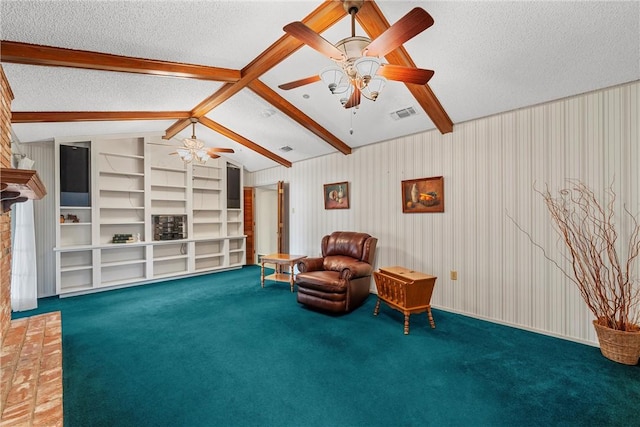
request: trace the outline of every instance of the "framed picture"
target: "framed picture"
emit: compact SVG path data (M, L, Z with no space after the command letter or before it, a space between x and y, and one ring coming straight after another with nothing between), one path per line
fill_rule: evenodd
M338 183L325 184L323 193L325 209L349 209L349 186L348 182L340 182Z
M422 178L402 181L402 209L403 213L419 213L444 212L444 180L442 176L436 177Z

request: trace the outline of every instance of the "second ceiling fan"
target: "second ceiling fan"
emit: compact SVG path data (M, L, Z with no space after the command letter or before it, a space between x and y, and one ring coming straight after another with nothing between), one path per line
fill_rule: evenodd
M340 41L334 45L300 21L287 24L283 29L286 33L296 38L334 61L336 65L325 68L317 75L279 85L279 89L288 90L323 80L332 94L341 95L340 100L345 108L358 107L362 96L375 102L387 79L407 83L425 85L435 73L431 70L382 63L380 59L432 25L435 20L423 9L417 6L373 40L355 35L355 17L365 0L343 1L343 6L351 18L351 36Z
M199 119L195 117L191 117L190 120L192 124L192 134L191 138L186 138L182 140L183 145L177 148L176 151L170 154L178 154L184 163L190 163L195 160L197 163L204 164L209 159L213 159L221 157L216 153L234 153L234 149L228 148L206 147L203 141L196 138L195 131L195 126L199 121Z

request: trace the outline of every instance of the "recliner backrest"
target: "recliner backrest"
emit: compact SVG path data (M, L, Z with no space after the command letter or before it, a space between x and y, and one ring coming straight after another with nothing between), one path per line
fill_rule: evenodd
M322 253L323 257L334 256L347 256L357 260L366 262L370 264L373 262L373 255L377 240L366 233L337 231L323 238L322 243Z

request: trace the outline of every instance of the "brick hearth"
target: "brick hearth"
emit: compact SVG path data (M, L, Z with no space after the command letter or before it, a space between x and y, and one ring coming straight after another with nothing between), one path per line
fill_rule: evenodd
M2 366L2 388L0 394L0 405L2 412L0 419L0 426L63 426L63 421L61 316L59 311L21 319L13 320L2 344L0 359Z

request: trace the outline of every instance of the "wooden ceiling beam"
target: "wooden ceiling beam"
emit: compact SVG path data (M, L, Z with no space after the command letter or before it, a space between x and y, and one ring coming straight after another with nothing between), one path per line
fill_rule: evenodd
M34 65L67 67L107 71L123 72L216 81L229 82L234 82L239 80L241 76L240 70L222 68L149 59L145 59L88 51L61 48L1 40L0 45L0 58L2 62Z
M245 87L246 83L235 82L237 83L227 83L220 87L216 92L196 106L191 112L193 117L201 118L214 108L230 98Z
M264 156L286 167L291 167L292 163L285 159L244 137L238 134L218 123L206 117L200 117L199 123L220 134Z
M406 84L406 86L442 134L453 132L453 123L428 84L424 85ZM366 1L356 15L357 20L363 29L372 40L377 37L390 27L390 25L374 1ZM417 67L404 47L401 46L385 56L386 60L391 64L412 67Z
M327 142L336 149L346 155L351 154L352 150L348 145L339 139L290 103L261 81L257 79L249 83L249 88L265 100L320 138Z
M303 43L289 35L285 34L241 70L241 79L234 84L225 86L198 104L192 111L194 117L200 118L241 90L303 46ZM320 33L324 31L346 16L342 3L334 0L325 0L322 4L306 17L302 21L313 30ZM173 136L168 128L165 137L169 138Z
M138 111L105 112L99 111L78 111L74 112L68 111L66 112L12 112L11 117L11 123L34 123L57 122L73 122L96 121L121 121L144 120L168 120L190 118L190 112L186 111L170 111L160 112Z
M276 65L281 62L305 44L285 33L284 35L260 55L242 69L242 79L254 80ZM342 19L348 14L344 9L341 1L330 0L326 0L300 22L302 22L317 33L322 33Z
M172 138L185 128L192 124L191 119L191 117L179 120L172 125L165 133L165 134L162 138L167 140ZM171 134L171 137L166 135Z
M178 133L188 126L192 122L181 120L179 120L168 128L165 132L165 134L162 138L167 140L172 138ZM225 83L211 96L223 98L227 92L233 89L234 85L231 83ZM196 110L195 108L190 114L191 118L192 117L200 118L205 116L203 115L199 115L195 112Z

